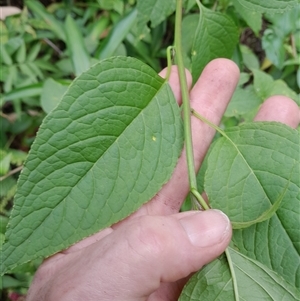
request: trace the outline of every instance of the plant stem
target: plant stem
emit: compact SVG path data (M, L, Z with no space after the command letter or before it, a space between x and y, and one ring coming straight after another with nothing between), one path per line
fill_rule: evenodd
M168 46L167 49L167 74L165 79L167 80L165 81L168 81L171 73L172 61L172 53L174 50L174 46Z
M203 209L206 210L210 209L209 205L207 204L201 195L197 190L192 188L191 191L191 192L196 198Z
M186 153L188 172L190 186L190 190L193 191L193 190L197 191L197 185L195 169L194 164L194 159L192 138L191 125L191 114L189 98L189 94L185 70L182 53L182 47L181 43L182 39L181 35L182 25L182 0L177 0L176 14L175 21L175 38L176 62L178 67L178 71L180 83L183 106L184 132Z
M230 272L232 277L233 289L234 293L235 301L239 301L239 294L238 289L237 280L235 272L229 250L230 249L226 248L225 252L227 260L229 267Z

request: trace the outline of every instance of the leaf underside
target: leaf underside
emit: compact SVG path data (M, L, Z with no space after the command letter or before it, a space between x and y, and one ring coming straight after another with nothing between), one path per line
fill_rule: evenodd
M268 210L270 215L268 220L258 223L242 230L234 230L233 241L240 252L262 263L279 274L292 284L299 288L300 270L299 256L300 252L299 218L300 214L300 189L299 132L279 123L269 122L254 122L230 129L226 133L231 140L224 138L219 139L212 148L208 158L208 168L205 175L205 190L210 200L212 207L222 209L235 224L246 224L261 218ZM280 201L280 206L275 213L271 206L277 206Z
M237 282L238 296L241 301L259 301L264 300L283 301L292 301L299 300L299 291L274 272L266 267L262 264L243 255L231 248L228 248L232 260ZM179 301L194 301L203 300L212 301L231 301L236 300L234 296L233 289L232 278L225 254L207 265L200 271L192 277L186 285L180 297Z
M229 129L226 133L229 139L223 137L217 140L213 146L208 159L208 167L205 177L205 190L209 197L213 207L221 209L235 222L248 222L259 217L263 213L267 210L280 198L282 193L286 190L282 203L289 202L290 206L297 207L299 200L299 188L300 184L299 175L299 135L297 131L292 129L285 125L273 122L256 122L254 123L246 123L240 126Z
M45 257L63 249L88 236L119 221L129 215L154 196L170 177L180 154L183 141L181 116L179 108L168 83L158 76L155 71L143 63L133 58L115 57L103 61L89 69L74 81L57 107L45 119L39 131L19 180L15 202L6 234L6 242L3 247L1 267L1 274L17 265L38 257Z

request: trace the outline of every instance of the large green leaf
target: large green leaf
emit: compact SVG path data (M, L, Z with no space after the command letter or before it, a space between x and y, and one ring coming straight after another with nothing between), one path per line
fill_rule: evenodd
M224 14L210 10L201 5L198 25L194 32L195 34L191 51L191 71L194 83L198 79L205 66L212 60L219 57L231 58L238 41L238 30L231 18ZM186 22L182 25L189 26L188 22ZM191 16L191 22L194 22L194 18Z
M285 10L290 9L299 5L299 0L275 0L277 1L271 0L263 0L265 1L257 0L237 0L239 3L247 9L258 12L266 12L277 13L282 12Z
M299 291L274 272L260 263L245 256L237 252L231 248L228 248L228 253L230 254L237 283L237 294L240 301L259 301L264 300L283 301L292 301L299 300ZM194 301L198 300L215 301L229 301L238 300L234 297L232 276L225 255L222 256L209 264L191 278L185 287L180 297L179 301Z
M207 170L205 180L205 188L213 208L219 208L229 215L230 219L234 222L249 222L263 216L265 212L270 212L270 219L243 230L234 231L234 242L241 252L261 262L285 278L289 282L299 286L300 273L299 262L300 245L299 240L300 192L299 132L279 123L265 123L259 122L246 124L225 131L231 141L223 137L217 141L209 154ZM275 203L275 207L280 201L280 207L275 214L271 208Z
M7 233L7 241L3 248L1 269L2 273L18 264L43 256L48 256L124 218L136 210L144 203L151 199L170 177L182 149L182 122L179 108L168 83L157 75L155 71L143 63L133 58L115 57L103 61L85 72L74 81L59 104L45 119L33 145L18 184L18 190Z

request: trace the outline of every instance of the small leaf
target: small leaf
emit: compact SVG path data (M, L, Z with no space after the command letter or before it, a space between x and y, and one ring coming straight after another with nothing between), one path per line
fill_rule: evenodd
M20 47L16 53L16 61L19 63L24 63L26 59L26 46L24 40Z
M249 69L259 69L260 67L260 63L258 58L254 53L248 46L240 44L239 46L242 54L243 60L244 65Z
M268 74L260 70L253 69L252 72L253 72L254 80L254 88L258 97L263 101L269 97L273 95L284 95L291 98L297 102L298 103L299 102L299 98L297 94L290 88L287 85L283 80L275 80Z
M51 78L49 78L44 82L43 89L41 95L41 105L43 109L46 113L48 113L55 108L68 88L68 85L64 85L57 82Z
M125 38L136 22L137 13L136 9L133 9L129 14L124 17L118 22L115 24L110 34L104 43L105 43L104 47L101 50L100 54L99 59L104 59L113 56L118 47L122 44L121 43Z
M148 66L134 58L115 57L103 61L85 72L74 81L60 103L44 120L19 179L15 202L7 231L7 241L4 245L2 255L1 274L17 265L39 257L48 256L67 247L83 238L88 236L121 220L136 210L155 195L162 186L170 178L182 148L182 124L180 111L169 85Z
M237 87L225 112L224 116L229 117L233 116L238 117L243 116L243 119L245 119L245 115L251 112L256 112L263 101L257 95L253 85L247 85L245 88L244 85L249 81L250 77L248 73L241 73L240 79Z
M27 0L26 4L30 10L31 10L38 16L44 20L49 27L57 36L59 38L64 41L66 40L65 30L64 32L63 24L59 21L44 8L44 7L39 1Z
M277 1L271 0L263 0L265 1L257 0L237 0L239 3L247 9L259 12L263 12L263 13L267 12L274 13L281 13L286 10L291 9L297 6L299 2L297 1L299 0L275 0Z
M267 58L278 68L281 69L283 68L286 57L286 50L284 46L285 36L284 36L277 31L273 28L269 28L264 31L264 33L262 39L262 45L263 49L266 53Z
M151 27L153 28L160 24L163 21L170 15L175 11L176 5L176 0L166 0L162 1L152 0L138 0L137 2L138 18L138 25L137 23L138 32L141 33L144 31L144 28L149 21L151 22Z
M69 15L68 15L66 19L65 25L66 29L66 36L68 47L76 75L78 76L79 75L90 67L90 57L85 47L83 39L82 34L76 23L73 18Z
M254 80L254 88L259 98L263 101L268 98L271 94L272 88L273 88L274 80L271 75L268 74L260 70L254 69L251 71L253 72Z
M198 25L195 31L195 35L193 45L191 51L191 71L193 78L193 82L196 82L205 66L212 60L219 57L231 58L238 41L238 30L231 18L224 14L210 10L201 5L200 8L200 16Z
M262 13L258 11L254 10L250 10L244 6L238 1L240 0L233 0L233 3L237 12L241 15L246 22L251 28L257 36L258 36L260 29L261 31L262 23Z
M274 272L266 267L262 264L247 257L228 247L228 250L232 260L237 282L238 292L239 299L245 301L259 301L264 300L283 301L292 301L299 300L299 291ZM178 301L194 301L198 300L215 301L232 301L236 300L233 293L232 278L225 255L224 255L207 265L200 271L192 277L186 285Z
M0 176L4 175L8 172L10 168L11 158L11 154L8 154L2 157L1 155L0 160Z
M38 83L40 84L35 84L26 86L21 88L15 89L12 91L8 93L4 94L4 96L0 101L0 105L2 105L6 102L8 101L12 101L29 97L39 96L41 94L42 90L42 83Z
M11 57L4 44L0 44L0 55L1 53L0 60L1 64L3 64L3 63L7 65L8 65L8 66L13 64L13 61ZM2 67L3 69L3 66Z

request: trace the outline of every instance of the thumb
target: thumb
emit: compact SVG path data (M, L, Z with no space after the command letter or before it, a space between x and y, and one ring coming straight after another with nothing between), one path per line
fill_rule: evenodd
M200 269L204 265L211 261L223 252L229 243L231 236L231 228L229 220L226 215L217 210L210 210L202 212L187 212L166 216L141 216L128 221L99 240L76 251L61 255L52 265L51 269L57 270L53 265L59 268L60 272L50 276L49 265L45 265L44 270L40 268L29 293L28 300L84 300L88 301L97 300L123 301L162 300L175 300L178 296L178 285L177 281ZM38 297L40 293L44 298Z
M230 222L226 215L217 210L211 210L202 212L189 212L166 216L142 216L131 221L116 230L103 240L110 251L101 258L101 268L106 276L106 285L102 281L103 291L115 291L118 287L120 299L116 298L111 300L145 300L151 295L151 301L153 295L158 294L161 300L165 299L162 295L175 300L170 294L172 284L166 289L166 283L173 283L185 277L198 270L204 265L211 261L222 253L229 243L231 236L231 227ZM108 279L113 279L112 284Z

